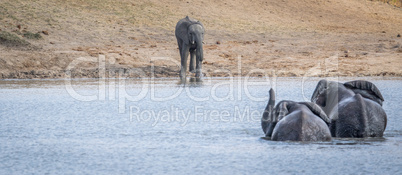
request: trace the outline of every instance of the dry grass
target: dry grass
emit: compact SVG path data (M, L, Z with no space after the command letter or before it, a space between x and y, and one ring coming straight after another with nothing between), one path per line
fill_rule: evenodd
M0 19L12 28L17 23L36 29L40 26L62 30L77 24L81 27L103 28L111 30L112 27L121 26L146 27L159 28L172 31L177 21L187 15L193 16L204 22L209 30L221 30L229 32L244 33L250 32L255 33L271 31L283 31L287 32L309 30L326 30L330 27L339 26L338 20L332 18L353 19L349 21L343 21L342 27L349 31L358 31L367 30L360 27L363 21L354 21L355 14L363 15L356 19L371 17L369 21L364 21L370 23L377 19L385 18L401 19L400 9L394 9L393 16L375 12L387 8L383 5L361 0L346 2L347 0L331 2L322 0L309 2L292 0L279 2L275 0L246 2L240 1L223 1L217 2L210 0L199 1L181 0L172 2L167 0L132 1L126 0L115 1L107 0L74 0L62 1L44 0L40 1L6 0L0 3ZM402 1L391 0L394 5ZM388 21L384 21L386 26Z
M7 32L5 31L1 31L0 34L0 44L2 44L8 46L18 46L16 47L23 46L28 46L29 44L28 42L23 39L12 33Z
M402 0L377 0L379 1L393 5L397 7L402 7Z
M173 31L178 20L188 15L202 21L206 28L205 71L213 71L220 68L237 70L236 57L242 55L243 69L248 70L255 68L266 69L280 69L285 75L302 75L304 70L333 55L349 50L351 55L341 61L346 66L345 71L354 73L345 75L380 75L384 66L395 75L402 75L400 51L401 38L396 37L401 32L402 20L402 9L378 1L360 0L338 0L334 1L322 0L255 0L251 1L231 0L214 1L210 0L179 0L175 1L163 0L43 0L37 1L15 0L1 0L0 5L0 30L24 39L24 34L29 32L44 39L28 41L33 45L39 46L42 50L33 51L5 50L0 44L0 73L9 74L7 71L21 70L28 71L40 69L47 70L63 70L72 59L78 56L95 56L103 53L109 58L116 59L117 64L112 66L119 67L150 67L150 57L170 57L178 60L177 47ZM365 70L350 70L353 64L362 64L367 65ZM32 62L13 61L20 59L36 60ZM377 64L372 62L383 59L385 63ZM399 1L388 2L397 6ZM82 67L87 68L92 65L87 64ZM222 44L215 44L218 40ZM297 69L291 66L298 65Z

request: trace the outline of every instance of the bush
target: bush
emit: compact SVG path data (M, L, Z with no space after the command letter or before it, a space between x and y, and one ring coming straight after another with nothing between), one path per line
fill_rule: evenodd
M23 34L24 37L28 39L38 39L36 40L41 39L42 39L42 36L38 33L27 32Z
M26 46L30 43L22 39L16 35L5 31L1 31L0 34L0 44L8 46Z

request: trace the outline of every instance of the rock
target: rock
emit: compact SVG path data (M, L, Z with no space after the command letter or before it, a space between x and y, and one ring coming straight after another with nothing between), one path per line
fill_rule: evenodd
M219 41L217 41L216 44L218 44L218 45L222 43Z
M49 35L48 31L42 31L43 34L48 35Z
M397 37L401 37L400 33L399 35L398 33Z
M78 51L83 51L85 50L81 47L77 47L79 48L74 48L71 50Z
M345 55L343 56L348 57L349 55L348 56L349 51L347 50L344 51Z
M201 64L212 65L213 65L213 63L205 61Z

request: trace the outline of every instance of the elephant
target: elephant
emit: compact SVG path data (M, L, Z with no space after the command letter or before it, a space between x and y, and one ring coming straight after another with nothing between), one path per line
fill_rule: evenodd
M372 83L368 81L359 80L342 83L324 80L320 80L312 96L311 101L312 102L320 106L327 115L332 121L329 125L332 137L355 137L359 138L370 137L382 137L387 123L387 116L382 107L384 99L378 88Z
M203 54L203 46L204 32L205 32L203 24L199 21L186 16L186 17L178 21L175 30L175 34L180 52L181 62L180 78L183 80L186 76L187 64L187 59L190 52L190 61L189 72L196 72L196 77L199 78L203 75L201 70L202 68ZM194 67L195 62L196 64L196 71ZM196 60L194 59L196 55Z
M279 102L275 108L275 98L274 89L269 89L270 96L269 101L266 107L261 120L261 124L265 137L269 138L274 141L331 141L332 137L328 127L328 123L330 123L330 119L326 115L324 111L317 105L313 103L309 102L305 102L283 101Z

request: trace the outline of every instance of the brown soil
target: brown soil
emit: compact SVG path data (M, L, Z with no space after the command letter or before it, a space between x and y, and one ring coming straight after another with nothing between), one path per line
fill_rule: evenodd
M382 2L361 0L308 0L304 1L294 0L243 1L181 0L173 2L165 0L133 1L124 0L118 1L81 0L59 1L44 0L40 1L6 0L0 2L0 31L17 35L20 39L28 41L29 45L12 45L0 39L0 79L19 78L61 78L72 77L76 78L115 77L178 77L180 59L174 32L176 22L187 15L202 21L206 28L203 69L205 76L269 76L274 74L278 76L402 76L402 37L397 37L402 35L402 9ZM42 39L28 39L24 33L40 33Z

